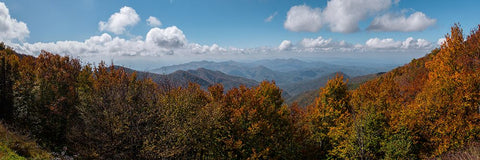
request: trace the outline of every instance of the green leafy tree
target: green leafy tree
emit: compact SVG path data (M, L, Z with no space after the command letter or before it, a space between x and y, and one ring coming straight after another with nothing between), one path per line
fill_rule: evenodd
M349 104L350 97L347 84L344 80L343 76L337 74L333 79L329 80L324 87L320 89L319 97L315 100L315 104L308 109L307 118L310 127L311 137L311 142L315 144L318 153L312 158L319 159L324 159L330 157L344 157L345 151L345 141L349 131L349 127L351 124L351 115L353 110Z
M349 159L382 159L384 155L381 149L384 137L385 127L386 129L385 117L381 113L377 112L371 107L370 110L362 112L356 115L355 120L353 125L353 129L352 133L349 137L347 151L350 151L346 154Z

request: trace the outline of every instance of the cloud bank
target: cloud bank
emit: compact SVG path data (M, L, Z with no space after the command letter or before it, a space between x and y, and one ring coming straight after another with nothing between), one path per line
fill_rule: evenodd
M409 37L403 41L396 41L390 38L382 39L376 38L372 38L366 41L365 46L369 48L376 49L415 49L424 50L433 49L433 47L434 47L432 43L426 40L422 39L415 39L411 37Z
M21 53L36 54L44 50L55 53L65 55L85 57L92 56L100 56L104 55L109 56L158 56L173 55L177 53L184 54L197 54L216 53L222 51L227 51L227 50L215 44L210 46L206 45L201 45L194 43L188 43L186 37L180 29L175 26L164 28L153 28L146 34L145 39L126 39L118 37L114 37L107 33L101 34L103 35L93 36L83 42L77 41L61 41L46 43L37 42L32 44L28 43L24 43L21 45L13 45L14 48Z
M363 53L367 52L372 53L385 51L398 52L415 52L424 53L438 46L436 42L432 43L424 39L414 39L412 36L404 40L395 40L391 38L379 39L381 38L373 38L369 39L363 44L354 44L343 41L339 41L319 36L315 38L304 38L295 43L289 40L284 40L276 47L239 48L229 47L222 47L216 44L208 45L203 45L189 42L181 30L175 26L164 28L152 28L146 35L144 39L126 39L106 33L88 38L84 41L61 41L46 43L39 42L31 44L27 43L12 45L18 52L27 54L36 55L43 50L63 55L67 55L76 57L109 56L154 56L158 57L169 56L178 56L182 57L197 56L210 57L230 55L231 56L238 56L275 55L280 52L284 52L290 54L300 54L304 53L313 54L319 54L323 53L332 54L338 54L346 52L351 53Z

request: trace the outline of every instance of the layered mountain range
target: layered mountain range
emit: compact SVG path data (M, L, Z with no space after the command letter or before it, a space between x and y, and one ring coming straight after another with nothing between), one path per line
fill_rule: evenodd
M168 66L150 70L151 73L164 74L168 74L180 70L194 70L199 68L203 68L215 71L219 71L230 75L242 77L258 81L269 80L274 80L279 85L285 85L293 83L298 83L302 81L308 81L337 72L341 72L352 77L354 77L368 74L387 71L397 66L373 66L369 67L361 66L351 66L331 64L319 61L313 62L309 62L296 59L270 59L268 60L260 60L252 62L246 62L226 61L222 62L206 61L196 61L183 64Z
M320 61L316 62L308 62L296 59L272 59L268 60L262 60L251 62L246 62L226 61L222 62L206 61L196 61L177 65L167 66L147 71L137 71L138 78L151 78L156 82L160 84L166 84L174 86L186 86L191 82L199 84L201 88L206 89L210 86L219 83L223 85L226 90L243 85L249 87L258 85L262 80L273 81L283 90L283 96L289 104L295 101L302 103L301 101L310 102L319 88L325 85L327 81L338 74L343 76L347 79L353 79L349 84L357 86L362 82L372 78L380 72L390 70L394 66L377 66L373 67L357 66L349 66L325 63ZM122 67L128 72L134 72L135 70ZM367 79L362 81L354 79Z

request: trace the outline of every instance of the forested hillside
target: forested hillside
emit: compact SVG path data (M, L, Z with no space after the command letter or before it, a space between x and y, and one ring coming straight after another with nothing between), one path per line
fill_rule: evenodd
M380 76L386 72L380 72L378 73L365 75L356 77L348 78L348 75L344 75L344 74L340 72L341 73L337 73L327 76L329 77L321 77L312 81L306 81L303 83L299 83L299 85L302 85L300 89L308 90L291 97L282 97L285 98L287 103L289 104L296 103L300 106L303 107L307 106L313 103L315 99L318 95L320 88L324 86L327 82L327 81L331 79L337 74L343 75L344 80L348 80L347 84L350 91L356 89L362 84L379 76ZM295 89L295 85L291 85L291 89ZM310 86L320 86L318 87L314 87L306 88ZM285 88L281 86L283 90Z
M0 45L0 92L1 118L6 125L28 134L44 148L52 152L63 152L82 159L416 159L443 156L465 148L478 145L480 133L480 32L478 28L464 38L461 27L454 25L444 44L422 58L413 60L408 64L381 75L361 85L356 90L349 90L346 82L341 75L334 76L320 91L314 103L304 108L295 104L286 105L282 97L282 92L274 82L265 81L254 87L242 86L225 91L223 85L216 84L203 91L198 84L192 83L184 87L155 82L151 79L137 78L137 73L129 74L123 70L102 63L97 66L82 66L79 60L44 52L37 57L20 56L5 45ZM479 158L478 150L464 153L474 158Z
M201 68L194 70L189 70L185 71L181 70L168 74L159 74L147 72L143 72L137 71L127 68L116 66L115 69L122 69L129 74L136 72L138 78L143 79L147 78L151 78L155 82L159 84L168 84L177 87L187 87L190 82L194 83L199 84L202 89L206 89L210 86L216 84L222 84L225 89L230 89L234 87L239 87L240 85L244 85L248 87L252 87L259 84L257 81L241 77L236 76L228 75L219 71L214 71L203 68Z

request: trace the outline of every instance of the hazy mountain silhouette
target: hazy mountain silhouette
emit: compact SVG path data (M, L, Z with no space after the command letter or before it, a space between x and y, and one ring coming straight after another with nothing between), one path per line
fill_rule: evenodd
M215 71L219 71L231 75L238 76L258 81L269 80L273 80L280 85L285 85L298 82L311 80L337 72L342 72L350 76L359 76L374 73L388 71L393 67L371 67L349 66L330 64L323 62L308 62L295 59L272 59L270 60L262 60L246 63L231 61L220 62L206 61L196 61L183 64L167 66L151 70L149 71L153 73L164 74L172 73L178 70L194 70L199 68L203 68Z
M137 76L140 78L152 78L152 80L160 84L166 84L174 86L187 86L189 82L200 84L201 88L206 89L210 86L219 83L224 86L225 90L242 85L249 87L253 86L258 85L258 82L254 80L236 76L228 75L219 71L214 71L203 68L200 68L195 70L188 70L186 71L182 70L178 70L172 73L168 74L159 74L147 72L137 71ZM126 72L133 73L135 70L123 67Z

